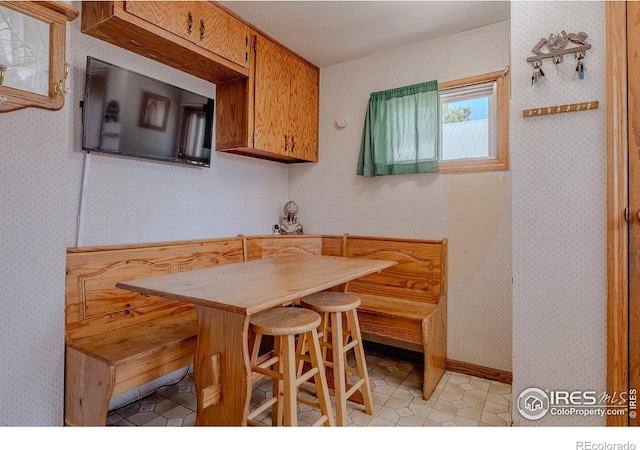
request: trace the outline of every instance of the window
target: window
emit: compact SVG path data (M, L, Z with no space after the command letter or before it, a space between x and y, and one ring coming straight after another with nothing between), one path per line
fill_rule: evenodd
M508 169L508 118L509 72L498 71L487 74L446 82L439 83L441 117L439 159L439 173L475 172Z

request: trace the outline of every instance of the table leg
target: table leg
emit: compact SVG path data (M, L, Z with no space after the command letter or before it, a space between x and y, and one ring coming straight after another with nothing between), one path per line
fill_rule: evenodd
M235 426L246 425L246 417L251 395L250 363L248 349L248 334L249 316L197 305L198 335L194 365L194 377L198 402L196 426L218 425L223 426ZM219 383L219 397L214 397L209 394L216 391Z

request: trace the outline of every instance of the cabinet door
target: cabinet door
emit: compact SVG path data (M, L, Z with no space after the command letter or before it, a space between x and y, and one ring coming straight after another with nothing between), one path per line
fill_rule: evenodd
M203 2L199 4L196 27L196 43L222 57L243 67L248 67L249 27L242 22L221 9L213 3Z
M126 11L148 22L158 26L178 36L196 43L196 36L198 32L197 16L198 2L178 2L156 1L125 1L125 7Z
M318 71L297 59L292 57L290 62L291 66L290 102L289 111L289 127L293 142L290 148L291 156L307 161L317 161L318 135L318 112L319 100Z
M288 121L289 95L290 66L289 61L290 56L278 46L266 39L256 36L255 82L255 103L254 107L255 113L255 139L254 148L263 150L280 155L289 155L290 139Z

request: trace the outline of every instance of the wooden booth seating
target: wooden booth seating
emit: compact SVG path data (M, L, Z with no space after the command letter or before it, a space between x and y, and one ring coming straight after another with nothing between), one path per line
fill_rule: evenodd
M244 261L243 238L235 238L150 244L67 249L65 292L65 334L66 352L65 375L65 426L105 426L110 398L193 363L196 341L196 313L193 305L140 294L115 288L117 282L156 275Z
M305 254L318 255L322 254L322 235L273 235L253 236L247 237L238 235L244 239L245 257L246 261L293 254Z
M339 256L392 260L396 261L397 265L376 273L349 282L345 288L347 292L358 293L361 300L358 312L361 331L402 341L422 345L424 354L423 399L428 400L445 371L447 344L447 239L437 240L398 239L382 237L345 236L323 236L323 254Z

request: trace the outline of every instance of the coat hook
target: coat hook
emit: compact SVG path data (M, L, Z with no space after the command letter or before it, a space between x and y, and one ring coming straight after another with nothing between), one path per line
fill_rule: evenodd
M67 94L67 90L65 88L65 83L68 77L70 69L70 65L66 62L64 65L64 78L62 79L57 83L55 83L53 89L55 93L59 95L64 96Z
M5 74L6 68L7 70L6 66L2 65L0 65L0 87L3 83Z

